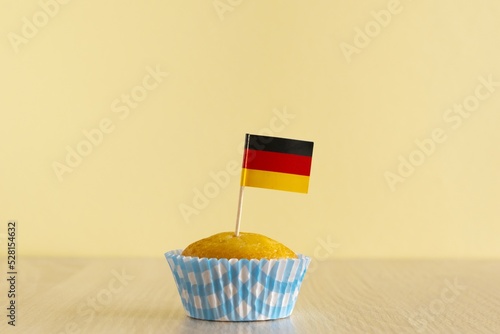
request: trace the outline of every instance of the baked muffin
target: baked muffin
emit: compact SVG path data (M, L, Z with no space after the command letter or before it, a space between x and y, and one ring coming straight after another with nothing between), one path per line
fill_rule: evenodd
M218 259L225 258L229 259L233 258L240 259L269 259L292 258L297 258L297 255L290 249L281 243L263 235L255 233L242 232L236 237L233 232L222 232L200 240L189 245L182 253L183 256L187 256L203 258L214 258Z
M236 237L233 232L223 232L200 240L191 244L183 250L168 251L165 255L171 269L184 307L188 316L199 319L225 321L249 321L277 319L287 317L292 313L307 268L311 259L301 254L297 254L279 242L259 234L242 232Z

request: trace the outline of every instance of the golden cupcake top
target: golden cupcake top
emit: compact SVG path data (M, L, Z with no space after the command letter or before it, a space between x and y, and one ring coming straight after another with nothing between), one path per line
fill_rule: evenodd
M229 259L233 258L240 259L270 259L297 258L297 255L290 249L281 243L277 241L260 234L245 232L240 232L238 236L235 236L234 232L222 232L197 241L186 247L182 253L183 256L187 256L203 258Z

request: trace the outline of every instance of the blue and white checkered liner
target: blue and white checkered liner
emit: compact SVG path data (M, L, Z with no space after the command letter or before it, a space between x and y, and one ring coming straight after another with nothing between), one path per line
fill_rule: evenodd
M311 260L308 256L298 254L298 259L261 260L231 259L212 259L181 256L182 250L173 250L165 254L173 274L184 307L188 315L194 318L207 320L230 321L251 321L277 319L287 317L292 313L305 272Z

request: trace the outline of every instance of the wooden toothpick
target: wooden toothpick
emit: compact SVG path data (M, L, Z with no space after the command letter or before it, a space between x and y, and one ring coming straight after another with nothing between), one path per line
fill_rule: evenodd
M240 224L242 212L243 196L244 186L241 186L240 188L239 199L237 215L236 226L235 231L235 235L236 237L239 236L240 230Z

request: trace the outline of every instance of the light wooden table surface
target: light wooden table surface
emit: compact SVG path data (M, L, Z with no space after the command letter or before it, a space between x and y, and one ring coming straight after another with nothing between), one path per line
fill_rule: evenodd
M163 258L153 259L83 259L21 258L18 267L17 327L7 326L6 307L7 294L5 279L0 286L1 319L0 333L170 333L500 333L500 261L416 261L364 260L330 260L312 264L303 285L293 314L289 318L275 321L240 323L211 322L191 319L185 315L167 263Z

